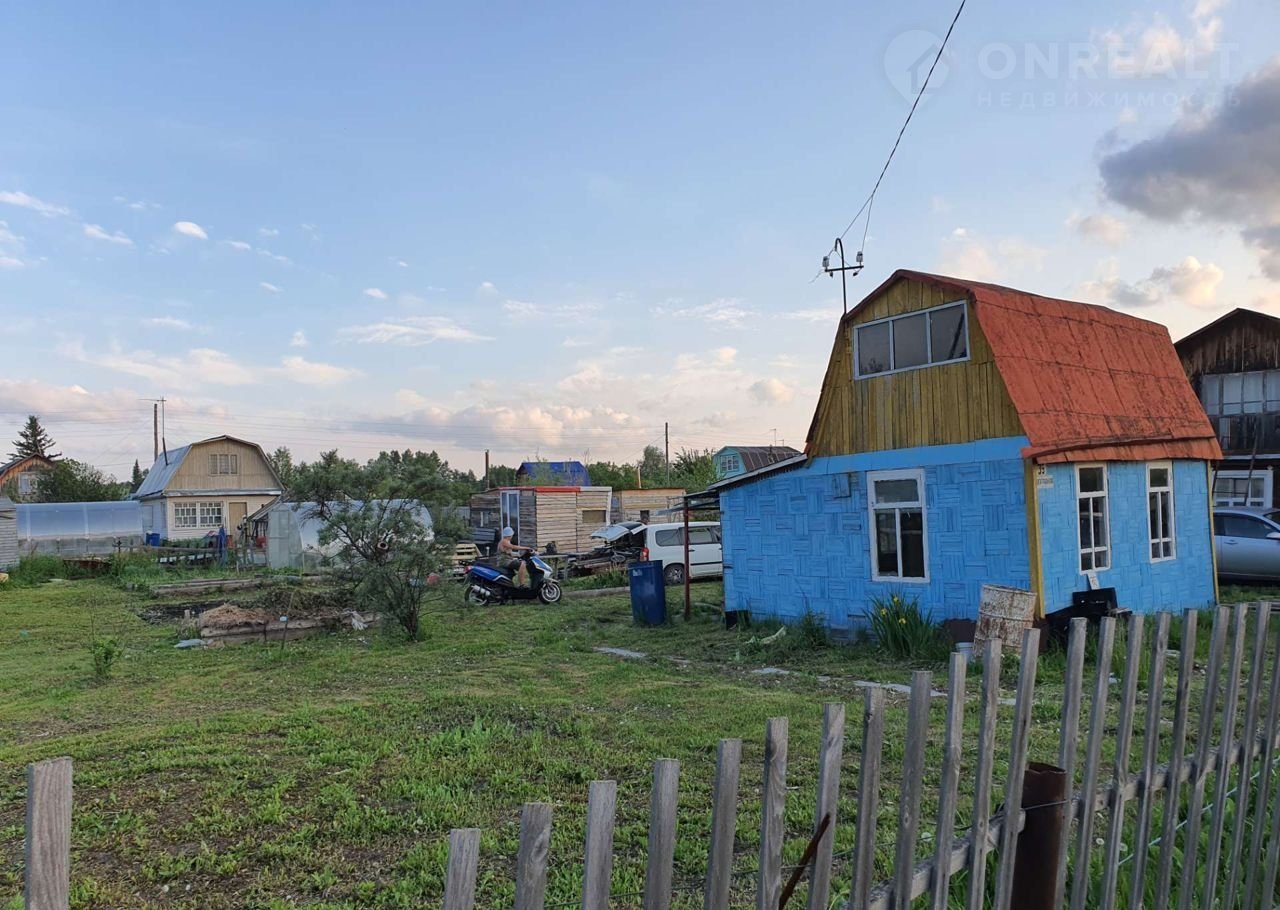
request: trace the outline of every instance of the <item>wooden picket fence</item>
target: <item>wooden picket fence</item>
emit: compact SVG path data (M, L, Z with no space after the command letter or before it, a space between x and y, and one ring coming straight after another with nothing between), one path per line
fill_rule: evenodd
M997 743L1002 653L999 641L989 641L983 650L975 759L965 760L966 663L958 653L950 659L939 786L925 794L926 746L930 738L931 673L916 672L910 688L890 878L875 881L886 707L883 687L864 691L854 818L837 819L846 733L845 706L831 703L824 708L812 836L797 866L783 867L789 721L775 717L766 724L755 908L781 910L804 883L807 910L827 910L836 894L847 894L851 910L1054 908L1274 908L1280 843L1280 622L1268 650L1270 603L1215 609L1205 667L1196 664L1199 613L1188 610L1181 618L1181 649L1169 650L1171 615L1157 614L1149 637L1141 615L1128 617L1121 679L1112 678L1117 620L1104 618L1092 637L1084 620L1074 620L1069 634L1055 768L1029 761L1040 643L1037 630L1027 632L1021 644L1011 730ZM26 910L65 910L70 870L71 760L57 759L30 766L26 864ZM742 741L725 738L718 748L701 904L707 910L742 906L733 886ZM662 758L654 765L643 894L636 895L643 910L668 910L673 905L679 762ZM604 910L627 899L612 893L617 782L604 780L589 784L581 881L581 910ZM545 910L552 827L552 806L531 802L523 807L514 872L514 910ZM481 831L469 828L450 831L443 900L444 910L472 910L476 903ZM962 835L957 825L962 770L972 782L972 809ZM852 855L835 855L837 825L853 827ZM1172 719L1166 718L1166 664L1176 656ZM995 759L1000 748L1008 749L1008 771L996 800ZM930 831L921 816L925 798L936 807ZM1092 683L1087 725L1083 724L1086 682ZM1086 652L1092 647L1094 677L1086 681ZM1134 754L1135 727L1141 724L1141 750Z

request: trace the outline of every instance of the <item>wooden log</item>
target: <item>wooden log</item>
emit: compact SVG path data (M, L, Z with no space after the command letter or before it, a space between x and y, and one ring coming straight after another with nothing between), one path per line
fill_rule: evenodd
M827 826L818 840L811 863L810 882L807 903L808 910L828 910L833 867L834 843L838 812L840 775L845 733L845 706L841 703L824 704L823 723L823 735L819 760L817 795L815 806L815 830L822 825L824 818L828 819Z
M25 910L68 910L70 890L70 844L72 801L72 759L63 757L28 765L25 855Z
M1007 814L1015 812L1022 804L1023 780L1027 766L1039 647L1039 631L1033 628L1023 632L1018 685L1015 703L1013 728L1011 732L1010 758L1004 800ZM1006 910L1011 906L1019 826L1007 824L1002 828L994 907L998 910Z
M741 756L741 740L724 739L719 742L714 790L707 878L705 885L704 910L727 910L731 891L733 852L736 832L736 818Z
M1087 900L1090 882L1089 858L1093 845L1094 803L1102 758L1101 749L1106 727L1106 718L1115 624L1114 617L1102 617L1099 627L1096 676L1080 793L1081 811L1078 822L1070 910L1084 910Z
M655 763L653 787L651 795L647 866L643 904L644 910L668 910L671 906L679 773L679 762L672 759L660 759Z
M1165 666L1171 615L1166 611L1157 614L1147 681L1146 721L1144 729L1143 750L1139 775L1141 786L1135 831L1129 897L1129 907L1133 910L1141 910L1145 893L1145 882L1155 791L1153 784L1159 753L1159 737L1163 698Z
M863 910L867 907L873 886L876 845L877 814L879 807L880 769L884 731L884 690L879 688L864 689L863 725L853 868L850 903L851 910Z
M1113 772L1113 796L1110 801L1107 832L1105 841L1101 895L1101 910L1114 910L1119 889L1120 862L1125 818L1125 789L1130 779L1130 761L1137 689L1143 643L1143 615L1133 613L1128 622L1125 670L1121 690Z
M1260 777L1256 807L1251 816L1253 830L1250 840L1248 859L1245 865L1248 870L1244 904L1245 910L1251 910L1256 906L1255 901L1262 872L1262 835L1266 829L1265 820L1270 809L1272 781L1276 749L1275 731L1280 720L1280 623L1276 623L1275 632L1276 638L1273 649L1274 654L1265 725L1266 737L1260 760ZM1264 604L1262 615L1268 617L1276 604L1269 602Z
M915 862L914 854L916 845L923 785L924 755L928 737L929 714L933 675L928 671L914 671L912 677L901 785L899 795L898 830L895 856L894 903L895 910L908 910L910 903L909 893L911 876Z
M616 781L595 781L590 784L585 841L582 910L609 910L613 855L613 839L617 792Z
M788 720L784 716L768 719L766 726L759 864L757 910L777 910L782 886L781 871L782 846L785 835L786 772L788 754Z
M948 678L948 697L943 762L936 830L935 872L931 885L932 891L931 910L947 910L951 877L950 854L954 837L960 772L963 749L963 720L967 664L962 654L952 652L950 659Z
M547 881L547 868L551 838L552 806L546 803L526 803L522 812L515 881L516 891L514 910L543 910Z
M992 786L1001 663L1001 647L998 639L990 639L985 644L983 658L983 685L979 724L978 759L975 784L972 829L972 855L970 859L970 885L966 903L967 910L985 910L986 859L991 847L989 842Z
M1235 906L1242 875L1241 861L1252 786L1252 748L1257 742L1257 723L1260 710L1259 701L1262 679L1265 674L1265 665L1268 621L1270 612L1270 605L1256 604L1256 623L1253 632L1248 688L1245 698L1242 744L1247 747L1241 750L1240 767L1227 866L1228 882L1222 906L1230 908ZM1274 736L1274 728L1268 728L1268 733Z
M475 899L475 889L481 833L478 828L453 829L449 835L449 851L443 905L445 910L473 910Z
M1190 688L1195 669L1198 615L1197 610L1189 609L1183 612L1179 659L1179 671L1176 685L1175 710L1171 734L1171 749L1170 768L1180 770L1185 762L1187 724L1190 704ZM1181 774L1169 774L1165 795L1157 870L1152 908L1164 908L1170 906L1177 826L1181 801L1180 796Z

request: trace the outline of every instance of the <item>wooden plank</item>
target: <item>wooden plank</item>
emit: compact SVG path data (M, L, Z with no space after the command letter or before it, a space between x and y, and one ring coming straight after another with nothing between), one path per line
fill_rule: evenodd
M514 909L519 910L543 910L547 881L547 868L551 838L552 806L546 803L526 803L522 811L515 883L516 891Z
M1246 624L1248 611L1246 604L1239 604L1233 609L1232 620L1230 662L1227 672L1227 689L1224 697L1223 716L1218 752L1213 806L1211 816L1203 906L1213 907L1217 890L1230 781L1241 682Z
M680 763L672 759L659 759L655 763L650 809L650 821L648 841L648 857L643 904L644 910L669 910L671 904L677 811L678 785Z
M1211 753L1211 737L1214 727L1218 684L1224 658L1229 611L1224 606L1215 610L1208 669L1206 674L1204 692L1199 708L1200 724L1197 737L1183 842L1190 849L1185 849L1181 861L1181 872L1178 907L1182 910L1191 910L1192 906L1204 906L1201 900L1202 895L1195 890L1196 875L1199 864L1199 846L1208 770L1207 760Z
M992 638L985 643L982 661L983 671L983 684L979 723L978 758L974 794L974 807L971 824L973 852L970 862L970 887L966 904L967 910L983 910L985 903L986 857L990 849L988 838L990 827L991 801L1001 662L1000 640Z
M1058 758L1058 765L1064 770L1069 793L1075 793L1075 772L1079 747L1079 729L1085 656L1088 634L1088 620L1083 617L1071 620L1064 684L1064 699ZM1055 907L1061 907L1066 890L1069 845L1074 801L1070 798L1061 808L1063 833L1056 862Z
M898 828L895 861L894 907L898 910L909 910L911 874L914 866L920 807L923 786L924 756L928 735L932 679L931 671L913 671L909 705L902 777L899 798Z
M1106 726L1106 711L1109 689L1115 621L1111 616L1100 619L1098 635L1096 677L1091 708L1088 738L1079 795L1081 810L1078 824L1070 906L1072 910L1085 910L1090 881L1089 858L1093 844L1094 812L1090 810L1095 800L1101 761L1101 749Z
M1273 806L1269 807L1271 822L1270 826L1268 847L1266 853L1265 870L1262 877L1259 901L1263 907L1273 903L1277 876L1277 868L1280 861L1280 807Z
M713 797L710 844L704 896L704 910L727 910L730 896L733 855L736 830L737 799L739 786L741 751L741 741L736 739L723 739L719 742Z
M29 765L27 769L27 795L25 856L25 910L67 910L69 905L70 849L73 760L64 756Z
M1128 621L1124 677L1122 682L1115 745L1115 755L1113 767L1113 795L1109 806L1108 828L1105 840L1101 894L1101 910L1114 910L1119 890L1120 863L1125 819L1125 788L1130 780L1130 759L1138 680L1142 655L1144 618L1141 614L1132 614Z
M1275 627L1276 639L1274 643L1272 668L1266 719L1264 724L1265 742L1260 760L1260 778L1255 810L1250 815L1253 821L1248 858L1244 866L1248 869L1244 905L1247 910L1253 910L1262 868L1262 834L1266 827L1263 822L1270 810L1271 791L1276 750L1276 737L1277 725L1280 721L1280 622ZM1266 602L1261 614L1268 617L1275 604Z
M1010 758L1004 800L1006 818L1020 810L1023 791L1023 780L1027 766L1039 649L1039 631L1033 628L1024 632L1020 659L1019 678L1014 711L1014 721L1011 733ZM998 910L1006 910L1011 906L1015 860L1019 830L1017 824L1007 824L1002 828L994 907Z
M1129 906L1133 910L1140 910L1143 901L1155 792L1153 783L1159 752L1159 737L1169 630L1171 618L1169 612L1159 612L1156 618L1156 629L1152 644L1147 684L1146 721L1144 729L1143 752L1139 775L1141 789L1133 845Z
M867 906L873 884L876 847L876 825L879 806L880 768L884 731L884 689L869 688L864 691L863 725L853 868L850 902L851 910L864 910Z
M811 865L809 890L807 902L808 910L827 910L832 877L835 834L838 819L839 785L845 733L845 706L841 703L824 704L822 745L820 750L815 818L815 831L822 823L824 818L829 818L828 826L819 841Z
M932 880L931 910L947 910L951 877L950 854L955 831L955 821L958 799L958 788L963 748L963 720L967 664L962 654L952 652L948 676L948 697L943 760L936 830L936 850L934 860L935 873ZM811 906L810 910L820 910Z
M582 910L605 910L609 909L613 853L613 839L617 792L617 785L614 780L595 781L590 784L585 841Z
M1253 746L1257 744L1258 730L1259 702L1262 678L1265 674L1267 632L1270 609L1269 604L1255 604L1254 612L1257 617L1253 631L1249 683L1245 699L1242 744L1238 782L1234 803L1233 826L1227 863L1228 881L1223 903L1223 907L1234 907L1242 875L1241 861L1245 834L1252 790L1252 772Z
M445 910L472 910L475 903L475 890L481 834L479 828L452 829L449 835L449 850L443 904Z
M782 885L781 876L781 860L785 829L786 776L788 741L788 721L785 716L768 719L766 726L762 803L757 910L777 910Z
M1179 659L1179 671L1176 685L1175 708L1171 738L1169 768L1180 770L1184 765L1191 682L1195 672L1198 614L1196 610L1189 609L1183 612ZM1177 826L1181 799L1181 774L1175 773L1168 776L1165 795L1157 870L1152 908L1167 908L1170 904Z

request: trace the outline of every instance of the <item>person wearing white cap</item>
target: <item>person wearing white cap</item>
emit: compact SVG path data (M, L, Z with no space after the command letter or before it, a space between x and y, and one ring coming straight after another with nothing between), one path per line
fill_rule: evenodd
M502 537L498 545L498 552L504 556L511 557L511 561L506 564L504 568L511 569L516 576L517 584L521 586L528 586L529 582L527 566L520 557L521 553L530 552L529 548L515 545L513 541L515 531L509 526L502 529Z

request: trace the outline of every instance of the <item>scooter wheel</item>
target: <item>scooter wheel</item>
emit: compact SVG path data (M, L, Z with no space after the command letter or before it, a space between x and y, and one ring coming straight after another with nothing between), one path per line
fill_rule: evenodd
M464 601L468 604L474 606L486 606L490 601L489 597L477 591L473 588L469 588L464 597Z
M559 602L562 596L562 589L558 582L551 580L544 582L539 591L539 599L545 604L554 604Z

